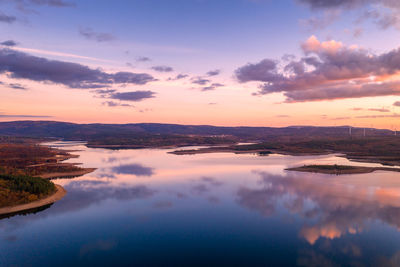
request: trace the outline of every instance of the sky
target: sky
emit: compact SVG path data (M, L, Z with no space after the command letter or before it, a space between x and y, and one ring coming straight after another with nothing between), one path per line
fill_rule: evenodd
M269 126L308 125L325 126L346 125L381 128L400 129L400 3L396 0L110 0L0 0L0 121L25 120L51 120L81 123L133 123L144 122L231 126Z

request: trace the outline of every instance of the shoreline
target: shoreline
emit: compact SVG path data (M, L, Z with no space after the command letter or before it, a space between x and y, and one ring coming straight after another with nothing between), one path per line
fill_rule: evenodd
M341 165L306 165L299 167L287 168L284 170L288 171L307 172L312 173L331 174L335 175L358 174L362 174L371 173L377 171L383 171L400 172L400 168L380 167L367 167L363 166Z
M67 178L72 178L82 176L86 174L90 173L96 170L98 168L83 168L80 170L67 172L63 172L45 173L38 176L44 179L48 179Z
M67 191L60 185L55 184L56 190L56 192L51 195L46 197L42 199L37 200L33 202L18 205L14 206L9 206L0 208L0 215L5 215L9 214L23 211L42 207L51 204L55 203L55 202L60 200L66 195Z

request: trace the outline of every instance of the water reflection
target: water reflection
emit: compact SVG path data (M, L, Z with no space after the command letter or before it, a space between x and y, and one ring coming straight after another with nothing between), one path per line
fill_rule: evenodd
M283 169L290 167L321 162L325 164L347 164L348 160L330 155L310 157L238 155L225 153L180 156L168 154L166 150L111 150L86 148L80 142L68 147L68 141L61 144L81 156L67 162L82 162L84 167L96 167L97 171L78 178L57 180L68 192L64 198L41 212L7 218L0 220L0 262L6 266L13 265L51 266L120 265L130 266L163 265L166 261L172 265L221 265L294 266L399 266L400 252L400 174L384 172L359 175L332 176L328 175L288 172ZM39 235L42 242L36 243ZM50 254L59 257L45 257Z
M132 164L125 164L113 167L112 168L112 172L116 173L117 174L126 174L138 176L152 176L154 173L154 169L149 167L144 166L140 164L134 163L130 163Z
M349 184L337 183L332 176L322 175L304 174L293 176L289 175L285 176L271 175L265 172L257 172L261 178L257 188L240 187L237 193L239 204L256 211L266 216L271 216L277 213L277 208L282 206L290 213L300 217L305 221L299 234L311 244L322 238L332 239L339 238L346 234L358 234L368 227L368 223L378 220L397 229L400 227L400 188L391 189L356 186Z

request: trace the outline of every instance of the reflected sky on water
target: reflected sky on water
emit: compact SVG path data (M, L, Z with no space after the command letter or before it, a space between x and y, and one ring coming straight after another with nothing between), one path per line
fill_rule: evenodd
M338 176L285 171L286 168L308 164L347 164L373 166L378 164L355 163L334 155L296 157L279 155L259 156L251 154L235 154L225 153L190 155L174 155L160 149L120 150L92 149L85 147L83 143L56 143L80 156L67 162L82 162L84 167L97 167L97 171L78 178L54 180L65 187L68 192L64 199L39 212L0 219L0 266L72 266L95 265L100 266L203 265L342 266L400 266L400 173L378 171L374 173Z

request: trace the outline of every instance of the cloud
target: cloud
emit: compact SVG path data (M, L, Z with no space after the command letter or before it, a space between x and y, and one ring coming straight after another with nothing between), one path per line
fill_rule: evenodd
M327 26L331 24L340 16L340 12L337 10L327 10L323 12L321 16L316 16L306 19L304 19L300 20L300 24L312 30L318 30L326 28Z
M216 187L223 185L223 182L220 181L213 177L203 176L205 177L201 177L200 180L201 181L208 184L212 186L218 186Z
M90 40L94 40L98 42L106 42L115 40L116 38L113 34L107 33L95 32L92 28L88 27L84 28L80 28L79 31L80 35L81 35L87 39Z
M313 245L319 238L335 239L345 235L358 233L363 231L371 220L378 220L395 228L399 227L400 208L397 203L398 194L384 188L369 191L366 186L354 186L349 189L349 184L340 184L326 181L326 179L312 177L308 174L299 174L280 176L258 171L261 179L255 188L244 186L240 187L237 192L237 200L240 205L265 216L275 215L277 211L282 212L283 207L291 216L304 218L307 222L301 228L299 235ZM313 208L306 204L310 201L314 203Z
M234 72L238 80L243 83L243 82L256 81L271 82L271 81L283 79L282 75L277 73L277 62L273 60L269 59L265 59L257 63L253 64L251 63L239 68Z
M370 108L367 110L371 111L382 112L390 112L390 110L385 108Z
M204 87L200 90L205 91L215 90L216 88L225 86L224 84L218 83L214 83L209 86Z
M53 7L71 7L76 5L73 2L61 0L10 0L13 2L17 4L18 5L30 5L28 4L35 5L45 5Z
M141 101L148 98L154 98L155 93L151 91L133 91L131 92L118 92L112 93L109 97L109 98L114 99L116 99L124 101Z
M258 94L283 93L286 97L287 102L315 101L351 98L396 95L400 95L400 81L396 76L400 71L400 49L395 49L389 52L378 55L354 46L346 46L334 40L320 42L314 35L301 45L304 55L301 59L287 62L281 62L268 59L262 60L258 63L250 63L237 69L234 74L241 83L253 81L264 82L260 87Z
M6 114L0 113L0 118L50 118L53 116L36 115L28 115L12 114Z
M111 74L105 72L100 69L93 69L81 64L55 60L51 60L41 57L34 56L21 52L9 49L0 49L0 73L6 73L10 78L19 79L27 79L39 82L51 82L57 84L61 84L71 88L90 89L106 87L115 84L129 84L142 85L155 80L151 75L144 73L120 72Z
M399 107L400 105L400 101L397 101L393 103L393 106L395 106Z
M148 57L142 56L138 57L136 59L137 62L148 62L152 60Z
M300 2L310 6L311 8L316 9L337 8L341 7L342 8L354 8L365 5L366 4L374 2L378 2L378 0L297 0Z
M370 115L356 116L355 118L363 119L367 119L384 118L400 118L400 114L393 113L395 114L385 115Z
M360 23L364 20L369 19L375 22L380 28L385 29L393 26L400 29L400 21L399 17L400 13L400 2L395 0L296 0L299 2L304 4L308 6L315 11L321 11L325 13L330 12L336 12L338 15L335 17L339 17L340 14L349 10L356 10L362 15L359 15L359 19L356 20L356 23ZM322 26L326 26L322 21L320 21ZM334 16L332 20L336 19Z
M116 92L116 90L114 89L99 89L92 91L98 94L103 95L110 94Z
M172 72L173 70L173 68L168 66L154 66L150 68L158 72Z
M152 176L154 173L154 169L149 167L146 167L140 164L136 164L135 163L131 164L126 164L118 166L113 167L112 170L114 172L118 174L131 174L137 176Z
M15 41L11 40L7 40L2 42L1 41L0 45L12 47L12 46L16 46L17 44Z
M7 86L10 88L20 90L27 90L27 88L22 85L18 83L11 83Z
M390 110L386 108L370 108L366 109L362 108L352 108L349 110L356 111L361 111L365 110L369 111L382 112L390 112Z
M11 16L7 15L0 11L0 22L6 23L10 24L15 22L18 19L14 16Z
M212 82L208 79L207 79L200 77L194 77L196 78L192 78L192 83L194 84L203 85L207 85L205 84Z
M120 103L113 101L106 101L102 103L104 105L110 107L135 107L132 105L124 103Z
M183 79L189 77L189 75L185 74L179 74L173 78L171 78L171 77L166 80L168 81L173 81Z
M206 75L209 76L216 76L220 74L222 72L218 69L214 70L212 70L207 72Z

